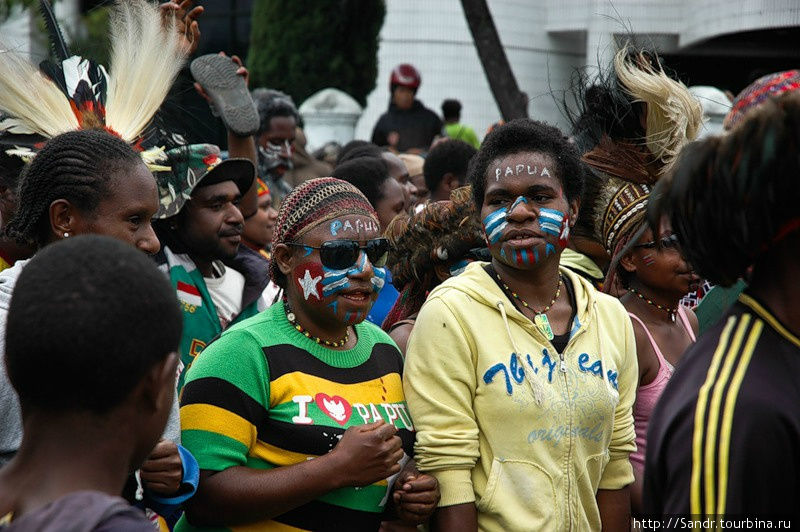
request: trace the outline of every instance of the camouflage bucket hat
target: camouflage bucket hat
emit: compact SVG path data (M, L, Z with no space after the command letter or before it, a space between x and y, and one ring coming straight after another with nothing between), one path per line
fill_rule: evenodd
M208 185L230 180L234 182L243 196L248 191L255 178L255 168L251 161L237 158L222 160L218 146L208 144L194 144L168 150L166 154L171 171L156 172L155 177L158 185L160 206L154 218L162 219L171 217L179 213L194 190L199 184Z

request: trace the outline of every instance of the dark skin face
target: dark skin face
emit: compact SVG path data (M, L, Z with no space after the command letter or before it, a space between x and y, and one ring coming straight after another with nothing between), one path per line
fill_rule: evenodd
M425 183L424 174L418 174L418 175L410 177L411 181L417 189L417 203L423 203L430 198L430 191Z
M658 301L669 307L674 307L683 295L698 288L700 280L691 267L685 260L677 247L665 247L657 248L635 247L620 260L620 265L628 272L634 275L631 281L631 285L645 296ZM648 228L637 241L636 246L653 242L655 239L652 230ZM672 231L667 220L661 222L659 239L672 235Z
M259 146L268 150L272 149L279 150L279 155L282 160L289 161L293 153L296 134L296 121L294 117L282 116L277 116L270 119L270 129L259 136L258 141ZM283 174L289 167L282 165L275 169L275 173Z
M151 225L151 220L159 207L156 183L151 173L143 163L137 163L128 169L117 171L109 184L109 192L92 213L86 213L79 210L67 200L55 200L50 207L51 241L63 238L65 233L70 235L89 234L97 234L109 236L130 244L148 254L156 254L160 248L160 244Z
M236 256L241 241L244 221L238 205L241 196L238 188L233 181L225 181L220 183L195 189L178 217L177 226L180 237L189 250L189 254L205 277L212 276L212 261L232 258Z
M401 185L395 180L390 178L383 181L381 198L376 203L375 208L381 228L381 232L383 232L395 216L405 211L406 207L405 198Z
M417 188L410 178L407 168L401 159L391 152L383 152L382 157L388 166L389 175L395 179L403 188L405 204L404 208L407 209L417 202L418 192Z
M559 277L558 266L561 252L566 243L561 237L566 226L573 226L580 206L577 198L569 201L564 194L558 168L549 154L534 152L523 152L503 157L491 162L487 169L485 193L480 212L494 269L508 286L530 305L541 310L550 303L557 289ZM571 306L565 290L561 290L560 294L547 314L555 334L564 334L570 325ZM548 209L558 221L553 228L546 224ZM523 308L522 313L532 320L535 313Z
M282 244L278 244L273 251L273 258L286 278L286 296L298 322L313 335L328 340L338 340L344 336L349 327L364 320L378 296L373 281L377 269L370 262L363 251L353 265L346 272L347 281L339 286L326 288L323 284L334 275L323 267L318 250ZM372 218L360 215L350 215L335 218L344 225L349 221L351 229L338 229L333 236L331 229L331 221L321 223L295 241L310 247L319 247L325 242L333 240L356 240L364 247L366 241L380 236L379 228ZM352 348L357 340L351 333L349 343L343 348Z
M415 95L415 91L409 87L397 86L392 95L392 101L399 109L404 110L412 109Z
M244 228L243 237L247 244L256 249L265 249L271 242L278 213L273 206L272 198L271 194L267 194L258 198L258 209L254 215L244 221Z

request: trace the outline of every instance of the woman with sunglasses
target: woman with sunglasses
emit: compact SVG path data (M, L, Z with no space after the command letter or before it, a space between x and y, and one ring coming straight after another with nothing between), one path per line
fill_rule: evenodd
M637 209L636 222L611 240L613 248L619 248L618 244L624 241L622 252L612 259L612 269L604 284L609 289L618 283L628 292L619 297L633 323L639 371L639 385L633 410L637 449L630 457L636 480L631 487L631 506L634 516L642 512L641 502L647 429L652 411L683 354L696 340L698 321L693 311L680 305L681 298L691 290L696 290L700 280L680 253L677 235L672 233L668 220L662 220L657 238L646 224L643 209ZM636 199L639 204L646 205L649 194L645 194ZM628 195L622 194L617 201L625 202ZM631 239L641 234L631 246ZM635 208L635 204L628 204L627 209Z
M381 237L376 214L364 196L350 184L333 178L319 178L302 183L284 199L278 217L270 269L272 280L283 289L283 300L256 316L225 332L204 350L190 369L182 395L182 427L185 444L196 453L202 474L196 502L190 505L177 531L243 525L307 529L378 530L389 505L405 523L425 522L439 498L435 478L417 473L408 457L413 453L414 434L401 383L403 360L396 346L381 329L363 321L384 283L388 242Z
M630 530L627 486L634 480L627 455L635 448L632 410L637 378L632 326L618 300L596 291L588 281L558 264L577 214L584 180L579 154L558 129L526 118L500 126L487 135L471 165L468 177L492 260L469 264L465 271L433 289L422 307L408 343L404 387L417 429L417 466L438 478L442 499L433 519L441 530L477 531L578 530Z

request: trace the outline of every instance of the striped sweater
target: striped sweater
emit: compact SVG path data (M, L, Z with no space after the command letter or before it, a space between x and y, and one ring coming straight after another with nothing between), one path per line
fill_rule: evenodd
M411 455L414 436L402 389L402 358L392 340L376 326L365 322L355 327L359 342L353 349L344 351L331 350L317 344L296 331L286 318L283 303L277 303L265 311L230 328L204 350L188 371L181 399L182 442L197 459L202 470L220 471L232 466L266 469L296 464L331 451L348 427L370 423L382 419L397 426L407 454ZM241 530L284 530L303 529L378 530L391 482L384 480L363 488L341 488L275 518L248 525ZM177 526L178 531L196 530L183 517ZM239 526L221 530L240 530Z
M800 340L752 296L742 294L726 316L687 351L666 388L651 418L645 467L644 504L646 513L657 515L691 515L698 520L743 517L767 518L798 514L800 497L800 388L796 382L800 373Z

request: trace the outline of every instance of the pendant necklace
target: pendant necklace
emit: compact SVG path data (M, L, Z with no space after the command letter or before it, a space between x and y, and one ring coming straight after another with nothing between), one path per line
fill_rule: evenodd
M633 293L637 296L642 300L651 305L667 313L672 323L676 323L676 315L677 309L663 306L643 296L642 294L632 287L628 287L628 290Z
M538 311L522 299L504 283L499 274L495 273L498 280L504 288L511 296L522 304L526 308L534 312L534 323L538 330L550 341L554 339L554 334L546 314L559 297L563 281L560 274L557 287L554 296L548 305L543 310Z

